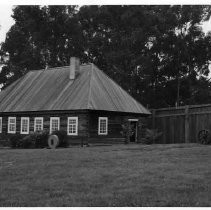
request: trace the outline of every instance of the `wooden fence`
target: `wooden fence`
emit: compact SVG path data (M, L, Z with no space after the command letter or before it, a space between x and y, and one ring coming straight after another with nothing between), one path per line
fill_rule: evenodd
M206 105L194 105L184 106L175 108L166 108L151 110L152 114L151 123L152 128L163 132L163 135L159 138L157 143L184 143L197 142L198 138L198 132L203 129L207 129L211 131L211 103Z

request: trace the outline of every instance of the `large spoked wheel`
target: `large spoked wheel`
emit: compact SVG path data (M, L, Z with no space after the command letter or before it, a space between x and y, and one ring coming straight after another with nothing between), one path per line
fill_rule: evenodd
M48 144L49 148L54 149L56 149L59 145L59 139L57 135L50 135L48 139Z
M198 135L198 139L199 143L204 144L208 144L210 139L209 138L209 131L204 129L204 130L199 131Z

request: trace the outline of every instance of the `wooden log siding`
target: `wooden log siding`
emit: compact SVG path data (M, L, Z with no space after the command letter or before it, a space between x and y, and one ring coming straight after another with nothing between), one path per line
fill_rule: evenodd
M89 124L89 143L124 143L125 139L125 138L122 134L123 128L122 130L122 125L126 123L129 123L128 119L138 119L138 127L137 138L139 143L140 139L144 137L145 131L146 120L145 117L139 117L141 116L127 114L110 112L91 112L89 118L90 119ZM108 117L108 134L106 135L98 135L98 118L100 117Z
M67 131L67 126L68 120L67 122L68 117L78 117L78 136L68 136L68 140L69 144L80 144L83 138L84 144L88 143L109 143L113 144L118 143L124 143L126 137L122 136L122 124L128 123L128 119L138 119L138 129L137 136L138 142L144 137L146 125L146 118L138 116L135 114L118 113L114 112L98 111L97 112L81 111L76 112L72 111L67 112L67 111L63 112L39 112L17 113L7 113L1 114L3 122L2 130L2 134L0 134L0 139L3 138L5 139L5 136L9 137L14 134L8 134L8 117L16 117L16 134L20 134L21 124L21 117L29 117L30 121L29 132L34 132L34 117L43 117L43 128L46 130L50 130L50 117L60 117L60 130L64 130ZM108 117L108 135L98 135L98 117ZM27 135L26 133L22 135Z
M53 112L51 113L26 113L20 114L22 113L12 114L4 114L2 117L3 121L3 125L2 134L0 134L0 139L5 137L6 136L10 136L13 134L8 134L8 117L16 117L16 134L20 134L21 124L21 117L29 117L30 121L29 132L34 132L34 118L37 117L43 117L43 128L47 130L50 130L50 117L60 117L60 130L64 130L67 131L67 121L68 117L74 116L78 117L78 135L76 136L68 136L68 141L71 145L76 143L80 145L82 137L85 142L83 143L86 143L88 134L88 114L87 112L81 113L83 112L75 113L71 112L67 113L59 113ZM22 135L26 135L28 134L24 134Z
M203 129L207 129L211 131L211 103L206 105L196 105L184 106L176 108L165 108L152 110L152 115L148 124L153 128L163 132L163 134L156 143L193 143L197 142L198 138L198 132Z
M121 135L122 127L121 128L122 117L109 114L108 112L108 114L102 113L104 114L96 113L90 113L89 132L89 143L109 143L113 142L120 143L124 142L125 138ZM108 134L106 135L98 135L98 121L99 117L108 117Z

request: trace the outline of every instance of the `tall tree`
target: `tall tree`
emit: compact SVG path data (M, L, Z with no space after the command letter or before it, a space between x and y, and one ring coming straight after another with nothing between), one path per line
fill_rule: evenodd
M1 51L1 56L9 55L9 59L0 73L0 83L6 85L18 77L24 74L30 69L35 69L46 68L46 66L59 66L69 64L69 56L77 56L81 58L83 62L94 62L142 103L151 107L174 106L176 101L178 104L203 103L208 101L205 96L210 97L210 81L206 78L208 74L211 49L211 38L210 34L204 34L200 25L210 17L210 6L126 6L83 6L79 8L75 6L19 6L15 8L13 16L15 23L11 28L7 35L6 41L2 44ZM207 86L205 94L202 94L202 88ZM203 100L199 100L199 95L203 96Z
M205 35L200 26L201 23L206 20L210 18L210 7L200 6L176 6L174 7L170 7L170 13L174 15L175 22L175 26L166 35L160 42L162 44L161 48L164 49L164 54L168 55L166 60L164 62L164 69L166 69L164 73L165 74L170 76L172 81L175 80L177 81L176 95L176 103L179 104L180 100L181 78L186 78L188 85L189 94L187 95L185 100L181 100L182 103L188 103L188 99L191 97L192 89L192 80L194 81L197 76L203 75L207 76L209 72L209 62L210 58L209 55L211 39L210 35Z
M1 77L0 83L5 85L9 84L14 80L26 73L28 70L35 69L45 68L48 66L56 66L67 65L69 62L69 57L74 55L83 58L83 38L76 17L77 6L43 6L45 7L37 6L18 6L13 9L13 14L12 16L16 23L11 28L7 34L5 42L1 45L1 56L3 57L7 54L9 54L9 60L5 64L0 75Z
M87 50L91 58L94 58L98 65L105 69L109 69L109 74L134 96L141 101L154 107L174 105L176 101L181 104L187 104L192 92L191 80L201 75L207 75L210 56L210 36L204 34L200 25L204 21L208 20L210 16L210 6L112 6L85 6L80 9L79 14L80 19L88 45ZM183 77L187 78L189 91L186 95L186 100L181 91L181 80ZM172 83L172 92L165 91L165 88Z

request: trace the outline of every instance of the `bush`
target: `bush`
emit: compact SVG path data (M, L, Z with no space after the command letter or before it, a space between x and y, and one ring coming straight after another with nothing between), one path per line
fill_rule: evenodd
M34 148L35 146L35 140L34 135L30 135L32 134L28 135L24 137L21 139L20 138L20 143L19 147L22 148Z
M10 137L10 146L13 148L34 148L35 142L35 138L34 140L33 135L31 135L23 136L19 134L16 134Z
M128 123L129 122L125 122L125 123L121 125L122 129L122 131L120 132L123 137L125 138L124 143L127 144L129 143L129 136L131 136L132 129L130 127Z
M9 140L10 142L10 146L13 148L19 148L21 144L21 142L22 136L19 134L15 134L11 136Z
M0 147L7 147L11 146L9 139L9 138L8 134L2 133L0 135Z
M49 131L47 130L40 130L42 131L37 131L33 133L35 140L35 147L38 148L44 148L48 146L48 142L46 141L48 141Z
M48 140L49 131L45 130L41 130L43 131L39 131L33 132L26 136L23 136L19 134L15 134L10 137L10 146L13 148L44 148L48 146L47 140Z
M68 145L67 138L67 132L64 130L59 130L55 131L51 134L53 135L57 135L59 139L59 145L57 146L62 147L66 147Z
M141 143L146 144L151 144L155 143L155 142L162 134L162 132L158 132L158 130L154 129L146 129L145 139L144 137L141 142Z

